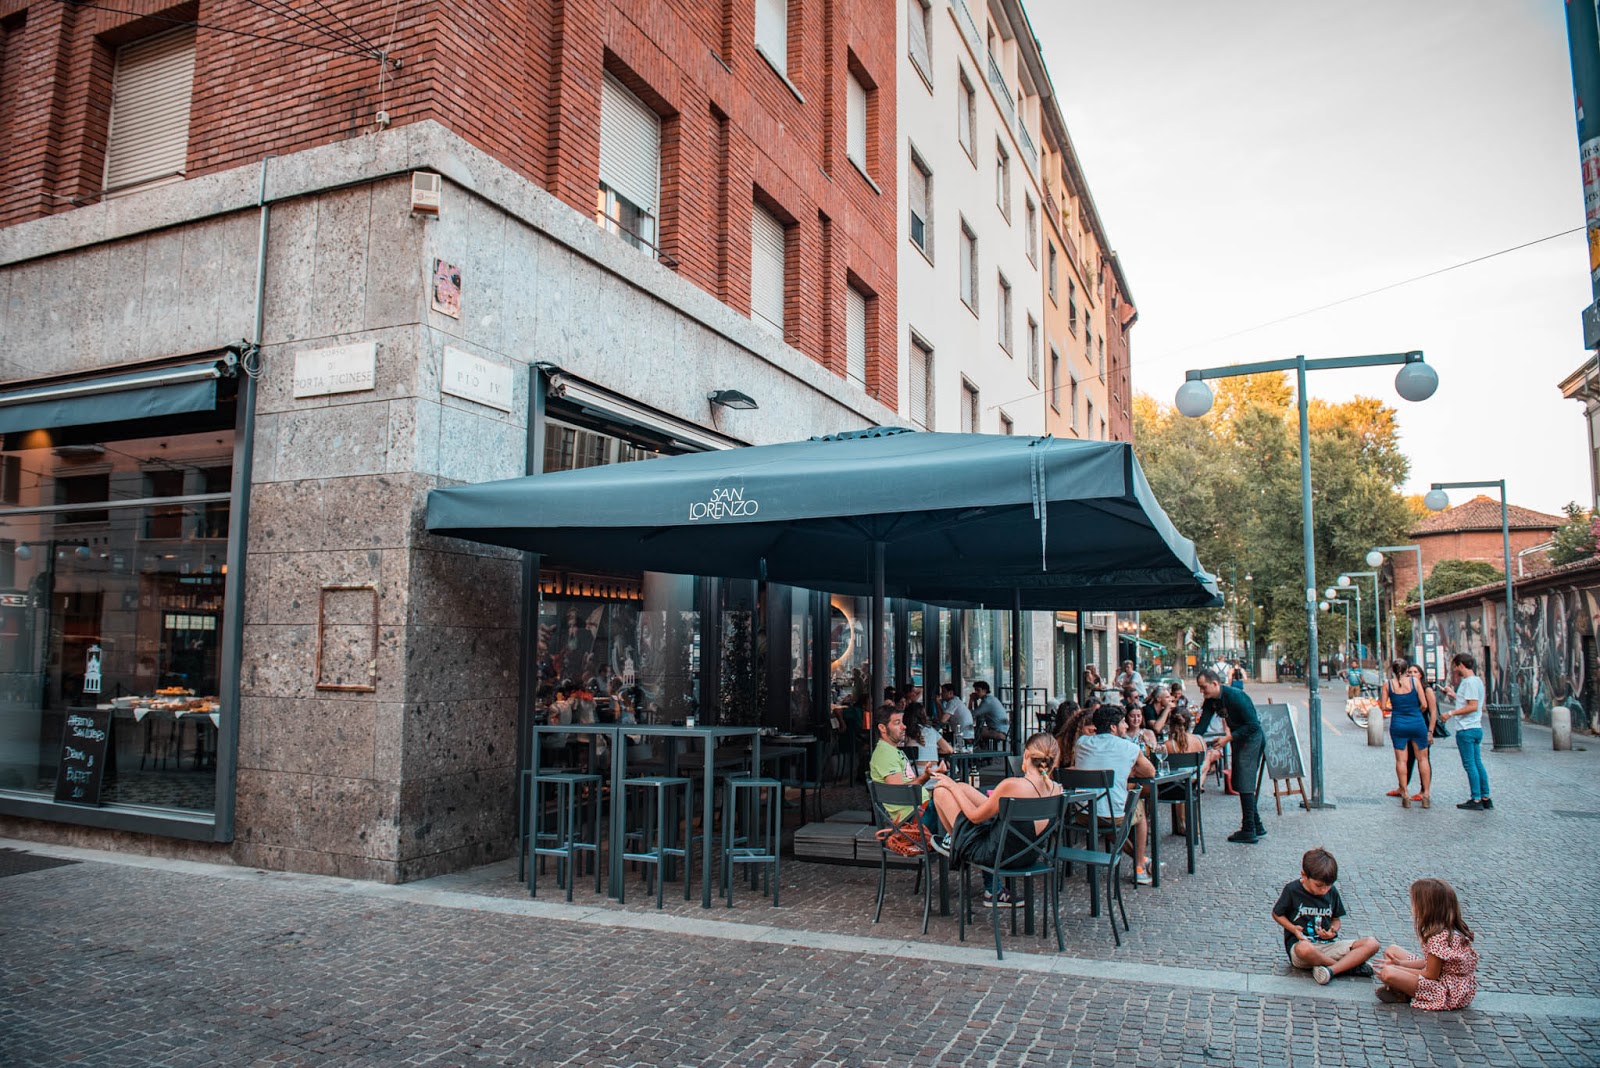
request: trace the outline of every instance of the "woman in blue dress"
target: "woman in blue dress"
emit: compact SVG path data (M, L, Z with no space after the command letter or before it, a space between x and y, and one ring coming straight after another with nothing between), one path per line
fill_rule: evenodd
M1431 807L1431 770L1429 756L1432 728L1417 680L1408 673L1411 666L1405 658L1395 658L1390 665L1391 678L1386 680L1381 701L1390 712L1390 732L1402 807L1409 807L1411 799L1407 790L1407 750L1414 750L1420 775L1420 800L1423 808Z

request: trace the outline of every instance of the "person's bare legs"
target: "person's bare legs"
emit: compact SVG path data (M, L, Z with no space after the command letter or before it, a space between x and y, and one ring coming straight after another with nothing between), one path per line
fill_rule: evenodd
M1409 796L1408 791L1409 787L1407 771L1407 754L1409 747L1409 742L1406 748L1394 750L1395 770L1403 805Z
M1394 964L1386 964L1378 969L1377 977L1385 986L1408 999L1415 996L1421 976L1421 969L1414 969Z
M1134 857L1136 869L1145 870L1147 866L1147 854L1146 849L1148 838L1148 820L1140 820L1133 826L1132 835L1134 846Z
M1424 800L1431 800L1431 746L1427 748L1418 748L1417 753L1417 759L1419 771L1421 788L1421 794Z
M1379 953L1381 947L1377 939L1369 936L1356 940L1350 949L1342 957L1335 959L1311 942L1296 942L1292 951L1298 961L1310 967L1327 966L1332 974L1337 975L1358 967Z
M942 786L932 791L932 795L934 804L946 833L954 833L956 818L964 812L956 796L959 792L978 805L986 799L982 793L967 783L954 782L947 786Z

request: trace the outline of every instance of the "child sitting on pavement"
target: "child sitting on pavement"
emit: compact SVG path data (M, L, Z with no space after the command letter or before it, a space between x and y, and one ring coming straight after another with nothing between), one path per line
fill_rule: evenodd
M1351 940L1338 938L1345 910L1340 895L1334 887L1338 873L1337 860L1326 850L1317 846L1303 854L1301 877L1286 884L1272 910L1274 921L1283 928L1285 948L1293 967L1310 971L1318 985L1326 985L1334 975L1349 973L1370 977L1373 973L1366 962L1380 950L1380 944L1372 936Z
M1423 957L1417 957L1394 945L1387 950L1378 972L1377 998L1388 1003L1408 1001L1417 1009L1452 1010L1469 1007L1475 995L1475 974L1478 961L1473 932L1462 919L1458 896L1447 881L1426 877L1411 884L1410 895L1415 928L1424 950Z

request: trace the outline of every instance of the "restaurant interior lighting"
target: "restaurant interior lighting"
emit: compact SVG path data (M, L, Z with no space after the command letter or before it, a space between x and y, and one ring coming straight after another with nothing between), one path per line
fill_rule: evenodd
M741 391L730 389L723 389L709 392L706 397L710 403L735 410L754 410L759 408L757 401Z

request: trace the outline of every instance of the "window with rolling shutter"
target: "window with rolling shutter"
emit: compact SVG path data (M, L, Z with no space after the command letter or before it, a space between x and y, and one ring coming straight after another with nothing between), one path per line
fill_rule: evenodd
M962 400L960 416L960 431L964 433L976 432L980 426L978 402L979 395L976 387L964 379L962 385Z
M963 68L959 73L958 114L958 140L969 156L975 158L974 147L974 134L976 122L975 91Z
M846 374L848 379L865 388L867 371L868 333L867 324L868 317L867 297L853 286L847 286L847 359Z
M976 283L977 265L977 236L963 220L962 225L959 278L960 294L962 299L972 311L978 312L978 300Z
M755 43L770 63L787 76L788 37L787 33L788 11L788 0L755 0Z
M933 429L932 415L933 407L931 392L933 352L922 339L913 336L909 364L909 415L912 422L929 430Z
M103 189L109 191L127 191L135 186L181 178L186 168L195 57L195 30L183 28L122 46L116 56L112 84L112 99L108 129Z
M907 0L909 36L909 56L926 77L932 78L930 38L930 9L926 0Z
M660 159L661 129L659 117L616 78L607 73L603 78L601 103L598 222L609 231L619 233L638 247L654 247L660 190Z
M867 146L868 142L867 119L867 91L854 74L847 74L847 155L864 173L867 169Z
M933 254L932 218L930 213L931 195L931 171L913 148L910 160L908 189L909 229L911 240L931 258Z
M770 327L782 338L784 330L785 280L785 227L773 214L757 203L752 214L751 318Z

